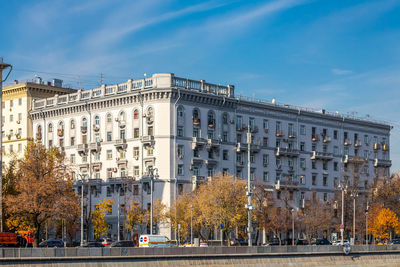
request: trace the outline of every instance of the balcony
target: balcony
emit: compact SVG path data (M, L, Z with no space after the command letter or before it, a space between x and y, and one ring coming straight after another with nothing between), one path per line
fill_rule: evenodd
M285 135L283 130L276 130L276 137L283 137Z
M353 156L349 157L346 155L348 158L347 163L358 164L362 164L366 162L367 160L361 157L357 156Z
M259 129L258 130L258 126L254 126L250 128L250 132L253 133L258 133Z
M375 159L374 162L374 167L382 167L386 168L391 167L392 163L391 164L391 160Z
M92 163L92 167L93 171L97 172L95 171L100 171L102 166L102 163L100 162L95 162L97 163Z
M64 135L64 129L58 129L57 132L58 136L61 137Z
M91 153L96 153L100 152L101 148L101 143L99 142L93 142L95 143L90 143L89 145L89 149Z
M207 159L206 161L205 159L205 164L208 166L216 166L218 163L218 161L214 159Z
M201 148L205 145L206 141L207 140L202 138L196 137L192 137L192 149Z
M275 151L276 156L281 157L281 156L286 157L295 157L299 156L299 151L296 149L289 148L285 148L277 147Z
M292 139L296 138L296 133L292 132L289 132L288 134L288 138Z
M362 145L361 140L355 140L354 142L354 146L357 147L361 147Z
M199 118L193 118L193 125L196 126L200 126L201 121L200 120Z
M143 160L145 164L146 168L148 166L154 166L155 164L156 158L153 156L147 156L143 158Z
M239 125L241 124L237 124L236 126L236 130L239 131L243 131L247 129L248 128L247 125L243 124Z
M117 139L119 140L115 140L114 146L115 146L117 150L125 150L127 148L127 144L126 139Z
M123 120L120 120L118 124L119 126L119 128L125 128L126 124L127 123Z
M377 143L374 143L373 146L374 151L375 150L379 150L381 148L381 144Z
M248 150L248 144L244 143L237 143L236 147L236 151L239 152L247 152ZM256 143L252 143L250 144L250 148L251 152L258 153L260 151L261 147L260 141L259 143L258 141L256 145Z
M83 155L87 155L88 151L88 144L78 144L78 146L77 150L78 154L82 156Z
M81 132L84 134L88 133L87 132L87 126L81 126Z
M388 151L389 149L389 145L385 144L382 144L382 150L384 151Z
M313 154L310 159L313 160L331 160L333 159L333 155L332 153L322 152L313 151Z
M311 140L313 141L311 142L315 142L319 141L319 135L315 134L312 134Z
M43 133L39 132L37 133L36 134L36 139L41 140L42 138L42 134Z
M324 136L323 138L323 142L326 143L332 142L331 141L331 137L327 136Z
M197 185L202 184L207 182L209 180L204 176L197 176L196 175L192 176L193 191L195 189Z
M236 151L239 152L244 152L248 150L247 144L243 143L237 143L236 147Z
M208 150L214 149L218 149L220 146L220 140L216 139L207 139L207 143L206 146Z
M125 157L124 159L116 157L118 158L116 158L117 164L118 166L123 165L125 165L126 166L128 162L128 161Z
M155 143L154 136L150 135L146 135L148 136L143 136L142 139L143 146L153 146Z
M344 140L344 145L347 146L351 145L351 140L347 138Z
M277 180L275 183L275 189L277 190L281 190L282 187L289 189L296 190L300 189L299 188L299 183L298 181L290 180Z
M199 157L194 157L192 158L191 159L191 165L196 165L198 166L203 164L203 159L202 159Z
M95 124L93 125L93 129L96 133L97 132L100 130L100 126Z

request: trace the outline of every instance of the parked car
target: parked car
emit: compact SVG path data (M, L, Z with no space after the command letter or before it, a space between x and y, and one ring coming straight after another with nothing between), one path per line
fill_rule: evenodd
M284 240L281 240L281 244L280 245L279 239L274 239L268 242L263 244L263 246L274 246L285 245L285 244Z
M64 247L64 242L61 240L48 240L41 242L39 245L39 247L51 248L55 248L55 247L59 248Z
M175 245L168 237L161 235L141 235L139 238L139 247L174 247Z
M331 242L329 240L325 239L320 239L316 240L316 241L311 244L313 245L331 245Z
M235 239L237 238L233 239L230 241L230 245L233 246L248 246L248 241L244 239Z
M307 240L303 239L298 239L297 241L296 239L295 245L309 245L309 242Z
M102 242L102 244L106 247L111 246L111 245L113 242L114 241L110 238L104 238Z
M104 247L104 245L100 242L89 242L82 247Z
M336 246L340 246L341 244L341 240L335 240L337 241L333 241L332 244L332 245ZM346 244L350 245L350 242L347 240L342 241L344 242L343 245L348 245Z
M112 243L111 246L112 247L134 247L135 245L133 241L116 241Z
M204 242L200 242L199 246L202 247L208 247L208 243Z
M400 239L393 239L391 242L391 244L400 244Z

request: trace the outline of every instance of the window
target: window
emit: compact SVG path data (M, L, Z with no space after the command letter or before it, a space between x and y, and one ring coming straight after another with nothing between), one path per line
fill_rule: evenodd
M328 164L325 160L323 163L323 170L328 170Z
M52 147L53 145L53 140L49 140L48 143L48 147Z
M177 110L177 114L178 118L182 118L183 116L183 107L178 107Z
M333 154L336 156L337 155L339 155L339 150L338 146L334 146L333 150Z
M239 130L241 129L243 125L242 124L242 116L237 116L236 119L236 129Z
M236 161L240 163L242 163L242 154L238 152L237 154L236 152Z
M70 122L70 129L75 129L75 122L76 121L72 120Z
M100 124L100 120L99 116L95 116L95 125L99 126Z
M304 185L306 182L306 177L303 175L301 175L300 178L300 183Z
M125 134L125 130L123 129L121 129L120 132L120 139L125 139L126 138Z
M134 136L132 137L136 138L139 138L139 128L134 128Z
M276 123L276 130L277 132L281 130L281 123L282 122L278 121Z
M120 111L119 117L119 121L125 121L125 113L123 110L121 113Z
M280 172L276 172L276 181L280 181L281 179L281 173Z
M112 116L109 112L107 115L107 121L106 119L107 123L112 123Z
M313 143L312 146L312 151L316 151L316 144Z
M147 134L150 136L153 136L154 135L153 126L148 126L147 130Z
M228 124L228 114L226 113L224 113L222 117L223 124Z
M304 125L300 125L300 134L302 135L306 135L306 126Z
M22 152L22 144L18 144L18 152Z
M105 140L109 141L107 142L112 141L112 133L113 132L109 131L107 133L107 139Z
M263 146L266 146L264 147L268 146L268 137L263 137Z
M251 117L249 119L249 125L252 131L254 129L255 125L255 119Z
M264 182L268 182L269 180L269 176L268 172L263 172L263 180Z
M223 160L228 160L229 159L228 156L228 150L223 150Z
M369 151L368 150L364 150L364 157L365 159L369 158Z
M98 161L100 160L101 153L100 152L96 152L98 153L95 153L95 160Z
M138 159L139 155L139 147L134 147L133 150L133 154L135 159Z
M312 169L316 169L316 162L315 161L311 161L312 165Z
M222 142L228 142L228 132L224 131L222 137Z
M133 185L133 195L139 195L139 186L137 185Z
M236 177L241 178L242 180L243 177L242 176L243 174L241 169L237 169L236 172Z
M334 162L334 171L338 171L338 162Z
M225 176L227 176L229 172L229 169L225 168L223 168L222 174Z
M300 167L303 169L307 168L306 167L306 163L304 158L300 158Z
M315 186L317 182L317 180L316 182L317 178L316 174L313 174L312 177L312 185L314 185Z
M280 158L276 158L276 166L277 168L281 168L281 159Z
M326 201L328 200L327 193L324 193L323 196L323 200Z
M14 107L13 106L13 100L10 100L10 108Z
M134 166L134 171L133 172L135 177L138 177L139 175L139 166Z
M107 150L106 156L107 160L111 160L112 158L112 150Z
M140 119L139 118L139 112L136 108L133 113L133 116L134 120Z
M153 147L149 146L147 149L147 156L153 156Z
M305 151L305 142L301 142L300 145L300 151Z
M266 167L269 163L269 155L268 154L264 154L263 157L263 166Z
M182 145L178 145L177 152L177 154L178 158L183 159L184 155L184 146Z
M22 119L22 113L18 113L18 120L21 121Z
M183 194L183 184L178 184L178 194L181 195Z
M177 126L177 136L179 137L183 137L183 126Z
M53 132L53 125L50 123L48 126L48 132L51 133Z
M327 153L327 145L323 145L323 152L326 153Z
M183 166L185 166L183 164L179 164L178 167L178 175L183 176L184 174L184 170Z
M328 177L327 176L323 176L323 186L327 186L328 184Z
M87 144L87 135L82 135L82 144Z
M269 128L269 121L265 119L263 121L263 127L265 132L268 132Z
M251 153L250 156L250 161L251 163L255 163L255 157L254 153Z
M288 166L292 168L293 168L293 159L289 158L288 161Z
M213 139L214 137L214 131L212 130L208 130L207 134L207 138L209 139Z
M195 176L199 176L200 171L199 173L199 167L197 166L193 166L193 175Z
M13 151L13 146L12 144L9 146L9 150L11 154Z
M199 128L195 127L193 129L193 137L200 137L199 130Z
M368 138L368 135L364 135L364 142L367 146L369 142Z
M82 120L82 127L87 127L87 119L84 117Z
M212 177L214 174L214 169L212 168L208 168L207 172L207 176L210 177Z
M22 105L22 98L19 98L18 101L18 105Z
M291 136L295 136L294 129L294 125L291 123L289 123L288 126L288 135Z
M349 153L349 149L346 145L346 147L344 147L344 155L348 155Z
M334 132L333 137L336 141L338 138L338 131L336 130L334 130L333 134Z
M126 177L126 168L122 167L121 166L120 173L120 177Z
M199 150L198 149L194 149L193 152L193 157L199 157Z

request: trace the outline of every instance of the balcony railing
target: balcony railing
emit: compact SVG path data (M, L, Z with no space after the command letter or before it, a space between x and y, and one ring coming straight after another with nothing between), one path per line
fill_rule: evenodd
M327 136L324 136L323 141L325 143L327 143L331 142L331 137Z
M144 146L152 146L156 143L155 142L154 136L150 135L146 135L148 136L143 136L142 138L142 142Z
M220 142L221 144L220 140L216 139L207 139L207 145L206 143L207 149L218 149L220 146Z
M64 129L58 129L57 132L58 136L61 137L64 135Z
M199 118L193 118L193 125L198 126L199 126L201 122Z
M88 151L88 144L78 144L78 146L77 150L79 155L86 155Z
M382 144L382 150L384 151L388 151L389 149L389 145L385 144Z
M376 158L374 161L374 167L383 167L388 168L386 167L391 167L392 163L391 164L391 160L387 160L379 159Z
M362 145L361 140L355 140L354 142L354 146L357 147L361 147Z
M319 141L319 135L315 134L312 134L311 140L313 141L311 142L315 142Z
M313 160L332 160L333 158L333 153L321 152L313 151L313 153L310 159Z
M373 148L375 150L379 150L381 148L381 144L377 143L374 143Z
M117 150L125 150L127 148L127 144L126 139L117 139L119 140L115 140L114 146L115 146Z
M283 137L285 135L283 130L277 130L276 133L276 137Z
M205 145L206 141L206 139L197 137L192 137L192 149L201 148Z
M299 150L290 148L285 148L278 147L275 151L276 156L294 157L300 156L299 155Z
M344 145L347 146L351 145L351 140L347 138L344 140Z

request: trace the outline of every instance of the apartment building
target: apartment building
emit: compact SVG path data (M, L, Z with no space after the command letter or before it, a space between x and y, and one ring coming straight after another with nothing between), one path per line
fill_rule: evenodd
M102 198L115 198L113 211L106 219L112 225L111 236L116 237L118 220L121 234L125 232L123 228L124 212L118 204L129 205L131 200L141 202L144 208L150 205L149 177L156 170L157 174L154 187L154 198L160 198L169 207L179 195L194 189L197 185L218 173L232 174L244 179L248 178L247 161L249 151L246 138L247 132L251 132L250 149L250 180L275 191L278 197L282 189L288 189L291 193L293 207L301 207L308 195L312 194L326 201L332 197L341 179L357 176L358 187L362 189L370 184L377 173L388 174L391 164L389 151L391 126L386 123L332 113L322 110L318 111L276 103L235 97L233 85L224 86L177 77L173 74L155 74L151 77L113 85L103 85L99 88L33 101L31 113L33 124L33 136L47 146L57 146L64 152L74 168L74 175L77 181L87 179L96 185L94 194L90 191L90 209ZM174 233L167 226L157 225L156 232L172 237Z
M8 164L9 160L14 157L18 158L22 156L28 141L33 140L33 135L32 122L29 116L32 100L47 98L57 95L69 94L75 92L75 90L62 87L62 81L58 79L55 79L51 82L43 82L41 78L37 77L35 81L31 82L26 82L20 83L16 80L14 85L7 86L3 88L2 117L2 122L3 126L2 131L2 137L3 145L2 149L3 153L3 163Z

